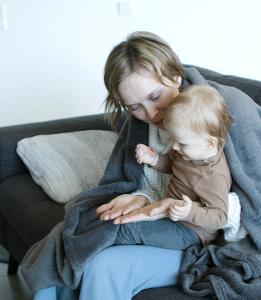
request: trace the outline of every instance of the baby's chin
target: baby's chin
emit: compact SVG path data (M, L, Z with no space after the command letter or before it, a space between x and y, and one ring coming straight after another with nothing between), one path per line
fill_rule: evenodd
M191 158L185 155L182 155L182 159L186 161L188 161L193 160Z
M191 158L186 155L182 153L179 153L179 154L183 160L188 161L193 160Z

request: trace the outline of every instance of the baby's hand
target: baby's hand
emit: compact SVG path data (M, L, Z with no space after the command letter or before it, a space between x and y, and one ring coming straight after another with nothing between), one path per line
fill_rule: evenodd
M138 144L136 147L135 151L136 153L135 158L136 156L137 161L139 164L144 163L154 166L157 164L158 158L158 154L156 150L143 144Z
M191 210L192 205L192 201L188 196L184 195L182 195L183 203L183 205L179 205L175 204L170 206L170 212L169 210L170 219L174 221L184 220L189 214Z

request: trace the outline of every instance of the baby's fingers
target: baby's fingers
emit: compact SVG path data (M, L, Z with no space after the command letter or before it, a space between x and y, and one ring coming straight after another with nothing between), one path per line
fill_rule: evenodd
M177 212L184 212L182 211L186 210L186 206L174 205L173 204L170 208L171 210L175 210Z
M182 211L177 210L175 207L171 207L170 210L170 214L171 214L178 217L182 216Z

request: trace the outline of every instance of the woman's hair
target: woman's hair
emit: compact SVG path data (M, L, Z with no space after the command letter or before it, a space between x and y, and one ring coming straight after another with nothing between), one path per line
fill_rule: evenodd
M168 44L156 35L149 32L138 31L129 35L126 40L122 42L113 48L108 57L105 65L104 74L104 82L108 92L108 94L105 100L105 111L109 113L112 127L115 128L116 123L122 112L122 109L127 110L120 96L118 88L120 83L129 75L134 72L146 71L152 74L159 81L164 84L163 77L165 77L172 81L175 81L175 76L180 76L184 78L185 74L179 59Z
M192 85L181 92L173 101L166 110L164 114L164 124L170 135L172 130L175 126L180 126L188 128L200 134L206 134L218 138L219 144L223 143L232 122L232 117L231 117L224 99L215 88L205 85Z

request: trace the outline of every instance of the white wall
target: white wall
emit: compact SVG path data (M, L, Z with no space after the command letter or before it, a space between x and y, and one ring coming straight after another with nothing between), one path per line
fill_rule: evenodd
M103 112L102 103L106 93L103 84L103 67L107 56L112 47L133 30L148 30L160 35L171 44L183 62L202 66L225 73L261 80L261 44L260 33L261 25L259 0L196 0L130 0L134 11L131 17L117 16L117 0L0 0L7 5L8 26L7 30L0 30L0 126L40 121Z

